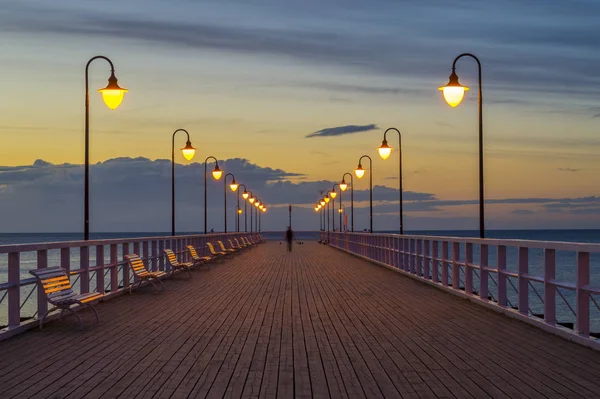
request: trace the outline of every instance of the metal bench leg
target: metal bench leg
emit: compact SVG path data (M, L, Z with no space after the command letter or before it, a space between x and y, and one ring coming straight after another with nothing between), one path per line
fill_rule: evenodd
M99 316L98 312L95 308L95 307L90 304L87 304L88 307L92 309L95 315L96 319L96 323L100 322L99 321Z
M41 318L39 322L39 327L41 331L43 328L43 323L45 319L50 312L50 310L49 310L44 313L44 314Z
M79 329L80 331L84 329L84 326L83 321L80 315L76 312L69 306L69 307L64 309L68 310L71 313L76 316L79 322L80 327Z

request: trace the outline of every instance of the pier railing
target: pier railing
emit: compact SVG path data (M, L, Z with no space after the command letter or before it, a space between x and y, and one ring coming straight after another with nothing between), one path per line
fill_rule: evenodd
M393 268L434 285L467 297L474 301L513 315L556 333L567 333L582 338L594 340L600 336L600 244L494 239L483 239L450 237L334 232L321 232L321 240L335 247Z
M47 310L47 302L43 292L38 290L35 278L29 274L30 270L54 266L60 266L66 269L70 275L74 291L82 293L95 292L105 293L105 298L122 293L133 283L135 278L126 265L124 256L131 253L140 255L150 270L159 270L170 271L170 264L165 261L163 250L169 248L175 252L180 261L188 261L189 255L185 247L192 244L201 253L208 256L206 243L220 240L227 244L227 240L244 236L249 237L251 233L222 233L218 234L129 238L30 244L8 245L0 246L0 340L32 326L38 315L43 315Z

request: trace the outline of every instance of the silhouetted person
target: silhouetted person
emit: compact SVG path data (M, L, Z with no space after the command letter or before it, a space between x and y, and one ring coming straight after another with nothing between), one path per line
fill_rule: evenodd
M286 232L285 235L286 240L288 245L288 251L290 252L292 251L293 233L291 227L288 227Z

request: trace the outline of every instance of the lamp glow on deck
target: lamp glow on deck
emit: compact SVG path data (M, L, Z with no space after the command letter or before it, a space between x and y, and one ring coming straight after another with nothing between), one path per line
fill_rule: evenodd
M229 185L232 192L238 191L237 190L239 186L239 185L235 180L235 179L229 184L231 185Z
M248 200L250 204L253 204L255 202L256 198L252 197L251 196Z
M194 158L196 151L196 150L192 145L190 141L188 140L185 147L181 149L183 155L185 159L189 161Z
M242 195L243 199L246 200L248 199L249 195L249 193L245 190Z
M465 91L469 90L469 88L460 84L457 76L454 69L449 78L448 84L438 88L442 91L445 100L451 107L455 107L459 105L462 101L464 97Z
M215 180L219 180L222 176L223 172L220 169L218 165L217 164L212 172L212 175Z
M354 170L355 174L358 178L362 178L364 176L365 172L365 171L360 163L357 168Z
M109 109L114 110L119 107L123 99L124 95L128 90L119 86L116 78L113 72L108 80L108 84L105 88L97 90L102 94L103 100Z
M332 199L335 199L337 195L338 194L334 191L331 191L329 194Z
M389 147L387 140L383 140L381 145L378 149L379 154L382 159L385 160L390 156L392 151L392 147Z
M345 180L342 180L340 184L339 185L339 186L341 190L342 191L346 191L346 190L348 187L347 182L346 184Z

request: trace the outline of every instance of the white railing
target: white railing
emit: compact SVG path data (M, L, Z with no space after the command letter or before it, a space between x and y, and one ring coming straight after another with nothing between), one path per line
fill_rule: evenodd
M383 234L322 232L321 240L335 247L399 270L430 283L469 297L477 302L501 308L508 313L514 313L532 321L539 326L566 332L566 328L572 329L578 337L592 340L596 346L600 328L600 244L494 239L487 239Z
M36 316L45 314L48 308L44 293L38 289L35 278L28 271L53 266L61 266L69 272L74 290L81 293L95 292L106 293L105 298L124 292L135 280L124 259L125 255L132 253L140 255L149 269L170 271L170 264L165 261L163 250L169 248L176 253L180 261L186 261L190 258L185 246L192 245L202 254L208 255L206 243L211 242L215 244L219 239L228 245L228 239L244 236L248 237L257 233L224 233L219 234L132 238L29 244L7 245L0 246L0 340L35 325Z

